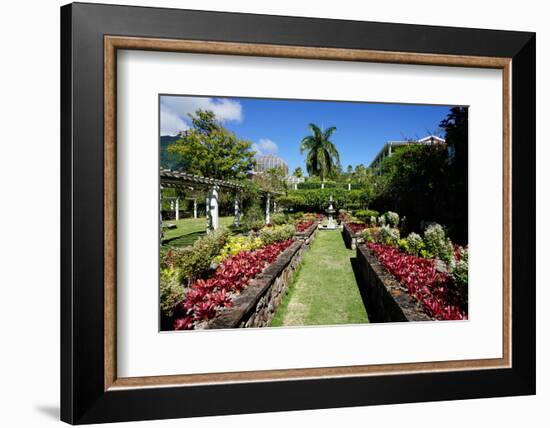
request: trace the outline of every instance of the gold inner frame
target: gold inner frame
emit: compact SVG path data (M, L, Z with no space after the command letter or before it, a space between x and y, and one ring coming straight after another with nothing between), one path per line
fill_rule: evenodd
M203 41L179 40L110 36L104 36L104 387L105 391L113 389L172 386L188 386L200 384L210 384L319 378L355 377L360 376L505 368L511 367L511 268L511 98L511 59L507 58L390 52L364 50ZM117 378L116 335L116 192L117 187L116 152L116 125L117 49L251 56L405 64L502 69L503 91L503 279L503 358L390 364L235 372Z

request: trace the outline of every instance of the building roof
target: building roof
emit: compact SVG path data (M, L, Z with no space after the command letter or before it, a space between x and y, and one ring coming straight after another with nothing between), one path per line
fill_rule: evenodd
M283 169L288 174L288 164L281 158L273 154L268 154L266 155L260 156L256 158L256 165L257 163L256 170L259 172L265 171L274 168L278 168Z
M389 147L396 147L408 145L421 145L442 144L446 142L446 140L440 137L433 135L429 135L417 140L407 140L387 141L380 150L374 158L369 165L369 167L373 167L374 165L383 154L388 151Z

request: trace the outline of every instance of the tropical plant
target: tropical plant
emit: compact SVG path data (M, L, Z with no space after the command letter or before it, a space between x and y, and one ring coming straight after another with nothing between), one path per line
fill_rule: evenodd
M298 178L304 177L303 176L303 171L301 167L296 167L293 173L293 177L294 176Z
M201 279L197 280L192 284L183 301L176 306L173 326L175 330L193 329L198 324L214 317L223 308L232 307L232 294L242 291L248 284L250 280L263 271L266 266L274 262L281 253L292 244L293 240L287 240L269 245L261 249L253 251L242 251L224 261L216 270L212 276L205 280Z
M300 153L307 152L306 163L306 167L309 174L319 176L321 180L327 178L330 174L336 170L340 163L339 154L335 146L330 140L331 135L336 131L336 127L330 127L322 131L317 125L310 123L309 126L312 134L303 138L300 145Z
M382 265L406 287L410 295L420 302L428 315L440 320L458 320L467 319L468 315L462 305L467 296L460 295L454 287L450 286L450 279L448 274L437 271L435 259L426 259L406 254L390 246L376 243L367 243L367 247L373 252Z

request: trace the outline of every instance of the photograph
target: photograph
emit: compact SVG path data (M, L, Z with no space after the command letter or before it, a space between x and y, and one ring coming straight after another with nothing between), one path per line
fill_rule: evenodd
M159 329L169 331L244 328L321 326L431 321L468 321L468 106L362 102L174 94L159 94Z

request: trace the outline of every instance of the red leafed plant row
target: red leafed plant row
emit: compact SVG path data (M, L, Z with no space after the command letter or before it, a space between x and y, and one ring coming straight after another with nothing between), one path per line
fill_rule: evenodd
M461 297L453 287L448 274L436 270L434 259L421 258L404 253L388 245L373 243L368 243L367 247L373 251L380 263L404 285L412 296L421 303L427 314L439 320L460 320L467 319L467 313L460 307Z
M295 226L297 232L304 232L311 227L314 223L314 221L303 221L296 223Z
M176 308L176 314L173 329L180 330L192 329L198 323L213 318L220 309L231 307L232 303L232 295L241 291L245 288L250 280L263 271L266 266L274 262L280 254L292 244L293 239L275 243L254 251L242 251L222 263L210 278L196 280L191 286L184 299Z
M367 224L361 223L347 222L349 223L346 223L349 228L353 233L353 234L357 234L369 226L365 225Z

